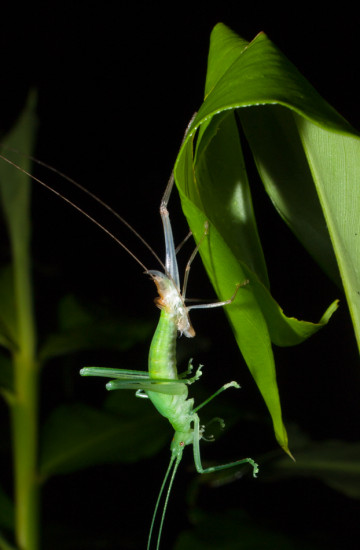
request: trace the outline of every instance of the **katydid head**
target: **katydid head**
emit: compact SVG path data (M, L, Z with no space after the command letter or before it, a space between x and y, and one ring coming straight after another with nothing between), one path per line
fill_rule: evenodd
M177 458L181 457L184 449L186 445L193 443L193 432L194 431L190 430L186 432L181 432L175 431L174 436L172 440L170 448L172 455Z
M159 296L155 299L155 303L159 308L164 310L171 315L179 333L191 338L195 336L195 331L190 320L188 309L185 305L182 295L174 282L167 276L163 273L155 270L149 270L148 273L156 285Z

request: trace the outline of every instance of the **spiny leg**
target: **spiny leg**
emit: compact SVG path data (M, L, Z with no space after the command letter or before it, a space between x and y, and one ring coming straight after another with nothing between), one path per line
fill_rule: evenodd
M199 416L195 413L193 418L194 424L194 428L193 449L194 459L196 470L201 474L219 471L238 466L245 463L249 463L253 468L253 477L257 477L256 476L259 470L257 463L251 458L247 458L221 465L214 466L206 468L203 468L201 461L200 448L199 444L201 431L200 426Z
M80 370L80 375L85 376L92 376L109 378L113 378L108 389L145 389L145 385L149 388L155 384L156 385L163 383L168 386L189 385L198 380L202 374L201 370L204 365L199 365L194 376L186 379L185 377L191 373L193 369L192 360L191 358L188 363L188 367L186 371L180 374L177 379L158 378L154 379L150 378L149 371L142 371L118 369L102 367L85 367ZM160 392L161 393L169 393L168 391ZM133 388L134 383L137 387Z
M187 395L187 388L186 390L187 381L174 379L149 379L146 381L139 381L136 379L116 380L111 380L106 385L106 390L133 389L138 391L136 393L138 397L143 397L142 392L152 392L169 395Z
M109 378L132 379L136 378L140 381L141 380L146 380L150 377L148 371L142 371L119 369L115 368L101 367L85 367L80 370L80 376L89 376L104 377Z
M191 383L197 377L197 372L191 380L166 379L168 378L154 379L150 378L149 373L145 371L138 371L115 369L96 367L85 367L79 372L83 376L96 376L112 378L106 385L107 390L114 390L121 389L136 390L137 397L145 397L144 392L150 391L170 395L184 395L187 391L185 386Z

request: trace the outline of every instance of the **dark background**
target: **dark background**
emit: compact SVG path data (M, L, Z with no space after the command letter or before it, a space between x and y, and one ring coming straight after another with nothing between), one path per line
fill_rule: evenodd
M222 1L214 8L208 2L158 3L73 2L29 3L26 7L2 5L0 24L1 56L0 125L3 130L10 126L22 107L30 86L38 90L38 143L35 156L71 176L105 200L130 221L162 256L162 236L158 210L161 195L170 174L187 121L202 102L209 38L212 27L221 20L249 41L263 30L332 105L358 129L360 125L358 103L358 22L354 9L345 3L316 12L312 4L286 5ZM347 308L341 293L307 257L289 231L275 215L257 179L250 155L247 161L253 180L255 207L269 267L273 293L288 315L317 321L331 300L341 296L341 307L327 328L297 349L276 350L280 393L287 427L294 423L315 440L332 439L357 440L359 431L358 394L359 386L358 357ZM137 264L96 228L50 193L34 186L34 255L40 330L54 322L54 304L65 293L72 292L85 301L96 301L134 317L156 319L152 301L155 292ZM143 548L155 496L169 454L166 448L159 457L135 465L100 467L50 481L44 492L44 548ZM217 490L201 489L198 503L216 513L233 504L243 508L262 525L311 541L315 548L356 548L358 503L317 482L291 480L274 485L244 480ZM276 447L264 405L234 345L221 312L192 316L203 351L195 358L206 365L210 391L234 377L242 382L241 404L251 420L233 430L226 457L233 458L246 452L259 458ZM193 477L189 452L172 497L164 535L164 548L173 546L180 529L189 527L186 490ZM44 374L43 384L53 384L55 400L90 399L75 371L71 390L54 371ZM96 210L95 215L137 253L149 268L156 268L151 258L121 226ZM193 265L190 295L203 296L213 295L199 262ZM77 195L62 181L42 172L41 177L63 191L86 210L91 208L86 199ZM175 196L170 205L177 241L186 234L186 228ZM220 442L210 450L220 462L224 446ZM44 418L51 408L49 396L41 406ZM87 530L88 542L78 542Z

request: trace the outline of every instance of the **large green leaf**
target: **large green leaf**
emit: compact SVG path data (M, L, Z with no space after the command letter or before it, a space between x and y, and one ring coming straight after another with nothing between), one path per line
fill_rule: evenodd
M354 243L358 233L359 193L357 189L358 151L359 140L349 124L328 105L264 34L259 34L250 45L219 23L212 32L204 101L193 121L175 165L175 177L188 223L198 241L203 233L205 220L210 224L209 236L199 250L216 293L222 301L232 295L235 284L249 279L250 283L240 290L235 302L225 309L241 351L270 411L278 443L287 451L287 435L282 420L271 342L280 345L294 345L304 340L326 323L337 306L334 301L317 324L301 321L286 316L270 294L266 268L251 201L251 195L243 160L237 117L244 129L265 186L276 208L308 250L334 279L338 279L338 264L356 326L359 313L360 285L356 276L360 270L360 256Z

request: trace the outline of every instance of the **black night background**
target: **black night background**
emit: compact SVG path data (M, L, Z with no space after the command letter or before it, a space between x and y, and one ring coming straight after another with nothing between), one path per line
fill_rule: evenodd
M28 2L25 7L1 2L0 29L0 127L2 135L9 129L24 105L30 87L38 93L38 134L35 156L74 179L102 198L136 227L160 255L164 253L159 209L162 193L172 169L186 125L202 101L210 32L219 20L249 41L263 30L331 105L356 128L360 129L358 67L358 16L348 2L316 12L312 5L222 1L217 5L206 2L161 3L157 2ZM347 549L358 548L360 502L315 478L296 476L296 462L293 475L275 477L269 456L281 457L265 405L239 353L222 311L195 312L192 319L198 336L193 342L179 341L181 357L205 365L200 394L208 395L229 380L237 379L243 388L214 404L213 416L223 416L230 429L213 444L203 444L203 456L220 463L249 454L262 465L259 477L230 478L218 485L196 475L190 449L185 453L170 500L162 541L162 548L216 548L206 541L219 540L219 549ZM40 413L43 423L57 404L80 402L99 407L106 395L102 380L82 380L77 373L82 366L96 364L146 370L147 348L159 314L153 304L155 289L137 264L106 235L53 194L33 184L33 262L39 339L56 325L57 305L64 295L71 295L97 314L150 323L149 337L123 353L105 350L88 351L53 360L43 371ZM288 315L317 322L330 302L339 297L342 304L327 326L299 347L274 349L284 420L292 439L359 441L360 428L359 399L360 380L357 348L345 297L314 263L274 211L258 177L249 151L245 151L254 197L254 206L269 270L272 293ZM44 550L144 549L157 493L169 459L168 443L158 452L135 462L101 464L50 478L44 486L42 506L42 542ZM124 227L57 176L37 167L33 171L97 218L154 270L153 259ZM2 486L11 494L10 430L7 407L0 403L1 427ZM192 267L189 295L210 298L214 295L198 258ZM181 241L188 230L175 193L169 205L177 243ZM205 523L206 529L196 544L179 539L181 532L194 530ZM1 260L6 263L8 252L5 225L1 223ZM170 444L171 432L164 418L163 429ZM191 244L183 253L184 265L191 250Z

